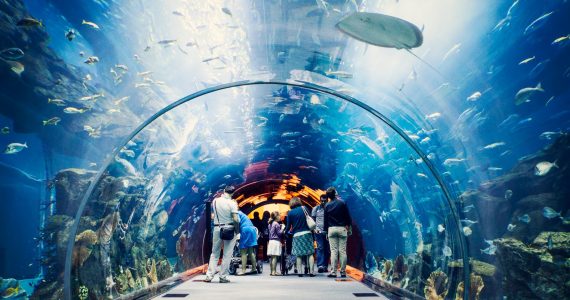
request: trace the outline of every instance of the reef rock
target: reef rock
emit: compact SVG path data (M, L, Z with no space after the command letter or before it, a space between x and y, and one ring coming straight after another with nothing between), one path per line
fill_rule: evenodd
M445 299L448 292L448 278L446 274L439 270L431 273L426 283L424 290L424 294L427 300L441 300Z
M494 265L470 258L469 262L471 271L476 274L485 276L489 277L493 277L494 276L496 272L496 268ZM463 268L463 260L455 260L451 262L447 265L451 268Z
M485 286L483 280L480 276L471 273L470 278L470 290L468 295L468 299L471 300L478 300L480 296L480 294L484 287ZM456 295L455 299L458 300L462 300L464 295L465 288L464 285L464 281L460 282L456 291Z
M570 233L562 232L543 232L536 238L534 243L527 245L521 241L513 238L506 238L495 240L497 248L497 257L505 275L504 284L504 292L508 298L517 299L570 299L570 265L567 252L570 247ZM552 246L549 250L547 239L550 235L552 242Z
M56 208L58 213L70 216L74 216L78 209L80 202L84 195L88 187L96 172L80 169L67 169L59 171L55 178L56 204Z

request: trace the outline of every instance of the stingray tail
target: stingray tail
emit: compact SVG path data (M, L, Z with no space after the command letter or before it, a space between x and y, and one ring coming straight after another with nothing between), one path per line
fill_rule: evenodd
M405 49L406 51L415 57L426 65L440 76L441 76L441 78L445 80L446 79L444 75L432 65L414 53L409 49Z

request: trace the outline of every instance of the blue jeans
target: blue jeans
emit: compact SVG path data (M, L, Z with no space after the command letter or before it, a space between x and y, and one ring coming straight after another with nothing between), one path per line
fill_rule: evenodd
M317 249L316 253L317 257L317 267L320 268L325 268L325 271L328 267L328 261L330 256L330 252L329 245L326 239L326 234L324 233L319 233L314 235L317 243Z

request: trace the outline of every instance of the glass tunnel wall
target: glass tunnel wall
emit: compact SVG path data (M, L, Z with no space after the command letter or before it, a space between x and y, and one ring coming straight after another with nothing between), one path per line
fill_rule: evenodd
M273 181L307 186L301 195L312 195L328 185L337 186L356 214L363 213L351 247L355 260L351 264L380 278L395 281L384 273L386 261L402 256L409 269L400 285L430 299L417 283L419 250L436 258L421 266L422 279L439 267L449 277L447 298L453 298L464 268L442 196L426 166L403 141L364 112L348 104L345 112L324 113L319 105L305 103L313 92L299 91L303 100L287 93L279 96L305 105L315 117L281 113L276 121L260 113L280 106L273 93L282 87L233 89L227 105L222 99L200 100L170 112L141 133L119 155L90 195L76 235L75 251L66 253L72 225L89 184L115 147L143 121L177 99L215 85L242 80L289 80L313 83L352 96L386 115L426 153L452 191L470 257L472 292L484 299L548 299L569 298L569 194L568 147L570 67L569 25L570 3L566 1L385 0L381 1L181 1L6 0L0 3L0 144L4 149L0 162L0 295L7 298L62 299L66 255L73 257L72 285L79 296L105 292L108 283L114 293L137 290L146 284L142 271L147 269L146 285L188 267L203 263L199 237L203 219L187 220L200 215L204 200L211 198L221 185L268 173L275 174ZM336 23L356 11L381 13L408 20L422 30L424 44L410 51L376 47L351 38L337 30ZM300 132L299 144L312 143L309 155L297 155L297 146L278 134ZM42 26L18 26L25 16L42 21ZM272 159L282 172L254 162ZM89 267L106 265L90 282ZM156 246L153 253L141 245L147 239ZM317 98L339 104L338 100L318 93ZM451 257L442 257L444 244L451 248ZM192 243L179 242L182 235L192 235ZM531 90L533 95L521 99L519 93ZM257 184L243 193L257 194ZM282 207L276 194L272 208ZM183 228L192 222L195 233ZM378 152L386 161L377 165ZM279 155L295 159L279 161ZM306 134L319 139L306 141ZM109 271L114 281L105 281Z
M143 129L122 148L96 184L80 219L72 257L72 289L75 299L85 288L93 297L119 296L145 288L178 272L201 266L208 256L202 252L206 238L205 199L212 199L225 186L230 184L239 187L236 196L241 210L247 213L265 204L286 203L292 197L310 198L307 191L316 191L315 199L329 185L337 186L340 197L346 201L354 219L355 231L348 244L349 265L417 294L423 294L428 276L433 273L452 293L463 278L463 273L452 270L448 265L462 260L460 235L448 201L423 161L404 139L374 115L344 100L304 88L273 84L275 85L238 87L202 96L168 111ZM282 188L263 195L268 189L253 190L242 200L240 187L274 178ZM175 124L185 124L181 135L174 138L161 135ZM254 202L243 204L250 197L256 198Z

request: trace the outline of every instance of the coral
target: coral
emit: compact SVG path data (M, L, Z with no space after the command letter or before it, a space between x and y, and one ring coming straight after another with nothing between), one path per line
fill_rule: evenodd
M392 261L388 259L387 258L384 262L384 265L382 273L382 278L386 280L387 279L389 278L391 269L392 267Z
M427 281L426 285L424 289L424 294L427 300L444 300L448 292L448 277L445 273L440 270L438 270L431 273Z
M80 300L84 300L88 298L88 288L85 286L80 286L78 292L78 297Z
M88 259L92 252L92 246L96 244L98 240L97 234L91 230L85 230L76 237L75 242L76 242L73 251L73 261L75 267L79 266L83 266L84 262Z
M392 278L393 281L398 282L402 280L405 276L408 269L408 267L404 260L404 256L401 254L396 257L394 264L394 266Z
M470 289L468 299L471 300L478 300L481 292L482 291L484 287L484 283L482 277L477 275L471 272L470 277ZM463 281L458 284L458 286L456 292L456 300L460 300L463 299L464 287L464 283Z
M151 283L152 284L154 284L158 282L158 278L157 273L156 263L154 259L150 260L151 259L147 260L147 267L146 265L147 271L147 276Z
M159 263L157 265L157 276L159 280L163 280L172 276L172 269L169 263L166 259L159 261Z
M130 289L135 289L136 287L136 283L130 270L127 268L125 272L125 275L127 280L127 284Z

